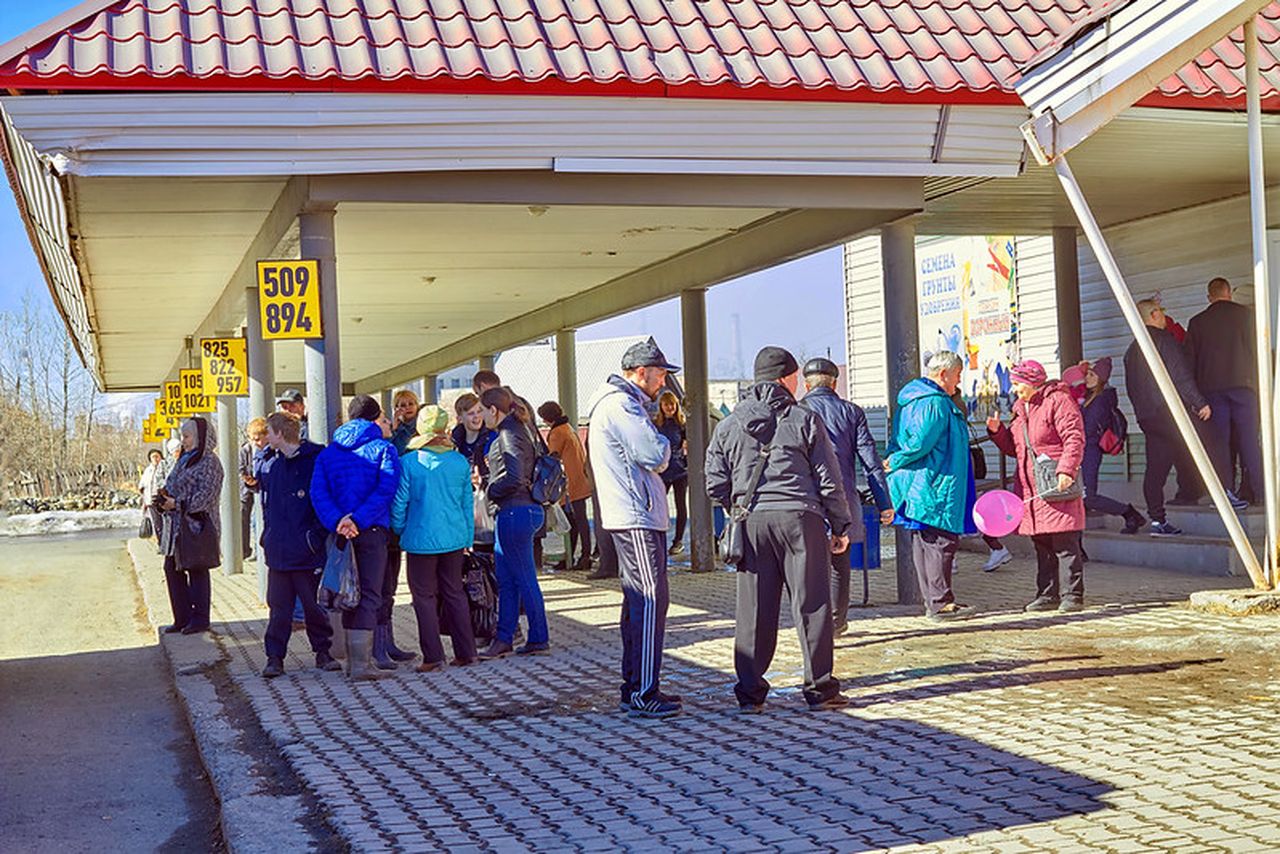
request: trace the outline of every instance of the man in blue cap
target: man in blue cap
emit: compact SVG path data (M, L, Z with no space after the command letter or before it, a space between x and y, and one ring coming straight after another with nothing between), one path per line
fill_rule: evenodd
M670 460L670 443L655 427L646 408L665 387L667 374L679 368L670 364L652 339L632 345L622 356L622 376L611 375L588 403L590 457L601 511L600 523L615 546L624 600L620 619L623 653L620 707L638 717L665 718L681 712L680 699L658 690L666 616L669 605L666 534L669 522L665 487L660 476Z

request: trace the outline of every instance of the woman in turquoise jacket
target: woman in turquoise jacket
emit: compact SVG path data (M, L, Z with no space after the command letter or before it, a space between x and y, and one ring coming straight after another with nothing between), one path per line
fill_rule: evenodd
M453 666L466 666L478 660L467 598L463 588L464 549L472 546L474 535L473 495L470 464L454 447L448 435L449 417L447 411L436 405L422 406L417 419L417 436L410 441L407 453L401 458L402 474L391 510L391 528L399 535L401 548L406 554L407 576L418 626L423 662L416 668L420 672L436 671L446 664L440 632L441 613L447 621L453 642Z
M952 573L960 535L966 533L968 513L973 503L973 483L967 423L950 398L959 384L963 366L959 356L946 350L933 354L926 366L926 376L908 383L899 394L895 427L884 462L891 499L896 513L895 523L911 532L913 561L928 617L940 620L961 616L967 607L956 603L952 588Z

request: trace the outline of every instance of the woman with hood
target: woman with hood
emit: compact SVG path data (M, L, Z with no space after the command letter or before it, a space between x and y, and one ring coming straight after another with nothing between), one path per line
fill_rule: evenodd
M1084 504L1087 511L1123 517L1125 525L1120 533L1133 535L1146 524L1146 518L1131 504L1124 504L1098 492L1099 472L1103 457L1102 440L1104 435L1120 414L1117 391L1107 384L1112 370L1111 357L1104 357L1093 363L1082 362L1084 397L1082 403L1086 446L1082 466L1082 476L1085 495Z
M217 543L220 526L219 502L224 473L217 456L215 431L203 417L196 416L183 422L180 428L180 456L155 499L165 517L159 550L165 556L164 570L174 621L162 631L168 633L197 634L209 630L211 598L210 566L196 566L179 548L180 526L212 526L213 542Z
M1072 612L1082 610L1084 603L1083 553L1080 537L1085 525L1084 501L1078 490L1073 497L1058 497L1069 493L1079 475L1085 449L1084 418L1068 387L1058 381L1050 382L1042 364L1030 359L1019 362L1010 372L1016 399L1012 424L1006 428L995 414L986 423L993 442L1007 455L1016 459L1017 489L1028 505L1018 532L1031 537L1037 556L1037 596L1024 610ZM1038 490L1035 472L1038 460L1055 462L1056 488L1048 492ZM1059 565L1066 560L1068 577L1066 595L1061 595Z
M466 666L478 661L467 597L463 586L464 550L472 546L474 538L473 495L469 462L454 447L448 434L449 412L436 405L421 406L416 423L416 436L410 441L407 453L401 457L402 473L391 511L391 526L407 556L407 572L423 658L417 672L433 672L446 666L441 636L441 614L450 628L454 657L450 666Z

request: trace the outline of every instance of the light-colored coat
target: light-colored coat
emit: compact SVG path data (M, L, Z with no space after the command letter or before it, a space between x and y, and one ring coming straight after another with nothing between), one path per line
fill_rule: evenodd
M601 527L607 530L641 529L666 531L670 523L665 487L660 475L668 464L671 450L669 441L658 432L645 408L643 391L628 381L614 374L593 396L588 406L590 423L588 436L591 464L601 511Z

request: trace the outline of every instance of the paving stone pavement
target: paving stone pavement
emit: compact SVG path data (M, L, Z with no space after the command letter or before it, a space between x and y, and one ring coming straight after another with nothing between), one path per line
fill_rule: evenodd
M426 674L401 669L393 679L358 685L313 669L303 634L295 634L283 679L261 680L264 619L253 574L214 577L215 640L270 737L325 806L332 827L360 851L615 851L622 850L841 851L888 849L931 851L1269 851L1280 849L1280 616L1230 618L1192 612L1182 604L1192 590L1243 584L1241 579L1204 579L1153 570L1089 564L1089 610L1073 615L1025 615L1018 609L1032 594L1034 567L1021 560L990 574L979 572L982 556L961 554L955 585L959 599L979 608L977 617L960 623L933 624L897 604L852 610L850 632L837 641L837 670L853 703L841 712L809 713L799 693L801 666L794 632L781 633L766 713L740 717L731 694L734 575L673 570L664 689L684 696L686 712L671 721L639 721L618 713L618 585L569 573L543 575L554 653ZM892 549L883 570L872 572L872 603L893 601ZM403 584L394 617L401 644L417 635ZM147 584L160 583L159 562L139 568Z

